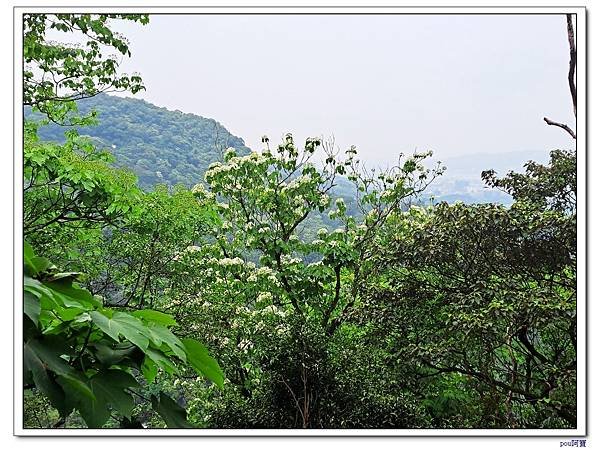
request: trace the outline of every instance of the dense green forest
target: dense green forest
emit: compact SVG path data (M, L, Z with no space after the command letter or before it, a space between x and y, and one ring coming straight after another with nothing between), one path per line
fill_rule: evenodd
M97 125L73 127L82 135L90 136L98 147L107 149L114 155L116 166L130 168L137 175L140 186L145 189L151 189L155 184L164 183L170 185L182 184L191 188L200 180L211 163L222 158L222 152L231 146L241 152L250 152L245 146L243 140L230 134L223 126L214 120L157 107L142 100L100 94L76 103L81 114L88 114L93 110L97 111ZM65 142L64 128L57 124L51 123L39 129L40 139L57 142ZM33 119L42 117L32 114L29 108L26 112L26 117Z
M28 428L576 428L577 323L576 304L576 153L571 150L550 150L548 165L529 161L521 171L499 176L492 169L481 174L484 184L512 197L511 204L426 202L431 182L444 176L443 166L431 162L432 152L408 154L397 165L383 171L366 170L355 147L339 151L317 137L298 141L290 134L278 143L263 137L263 149L251 150L214 121L161 109L139 100L111 98L103 93L118 90L134 94L145 88L141 76L120 73L118 60L130 53L128 41L110 28L114 20L148 23L149 15L24 14L24 113L23 194L24 270L23 424ZM48 38L49 31L79 36L84 44L75 46ZM571 16L566 19L572 43ZM572 44L571 66L577 58Z

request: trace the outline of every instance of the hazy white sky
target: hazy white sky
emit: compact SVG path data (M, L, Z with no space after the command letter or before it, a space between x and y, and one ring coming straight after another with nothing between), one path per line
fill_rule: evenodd
M266 134L276 143L286 133L291 131L301 144L307 136L334 136L342 151L354 143L365 161L384 164L394 162L398 153L433 149L436 160L471 153L493 153L573 147L572 141L564 131L544 124L543 116L574 126L567 80L568 48L564 15L258 15L153 15L148 26L114 24L130 39L133 57L122 64L125 71L140 71L148 91L136 96L161 106L216 119L253 149L261 149L260 138Z

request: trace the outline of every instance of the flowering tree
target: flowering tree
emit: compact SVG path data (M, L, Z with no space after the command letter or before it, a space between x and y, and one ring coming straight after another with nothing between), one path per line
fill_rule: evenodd
M265 150L239 157L232 148L225 151L223 163L214 163L205 175L206 185L200 184L194 188L195 195L204 201L213 199L223 223L213 230L213 258L197 258L199 266L197 284L196 309L191 312L187 303L178 315L180 320L198 321L198 314L208 314L212 319L198 322L215 324L214 328L203 327L199 334L223 349L221 358L230 362L228 378L250 397L252 389L251 376L252 371L267 372L297 413L299 424L304 427L314 426L319 405L320 371L323 365L328 341L360 303L358 286L370 269L370 249L379 229L392 212L401 208L425 188L441 170L425 168L422 162L430 153L416 154L384 173L376 175L360 166L353 147L340 159L330 145L325 145L325 160L321 167L313 163L320 139L307 139L303 151L297 148L290 134L274 152L269 149L268 139L264 138ZM348 215L344 199L331 200L332 191L340 176L346 176L354 185L363 220ZM308 241L301 232L309 215L327 211L340 227L333 230L323 228L318 231L318 238ZM273 336L277 336L294 355L285 356L285 361L276 361Z

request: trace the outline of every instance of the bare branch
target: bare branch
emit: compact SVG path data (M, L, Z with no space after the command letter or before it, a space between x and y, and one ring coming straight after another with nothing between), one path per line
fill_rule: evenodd
M567 26L568 38L570 50L570 56L568 78L569 86L572 99L574 115L576 116L577 101L575 79L574 81L575 73L577 54L574 39L574 31L572 21L572 14L567 14Z
M576 139L576 135L574 131L568 126L565 124L559 123L545 117L544 116L544 121L549 125L560 127L569 133L573 139Z
M567 30L570 52L568 79L569 87L572 100L574 116L576 117L577 100L575 80L575 73L577 56L574 38L574 32L572 20L572 14L566 14L567 24ZM576 139L576 134L570 127L565 124L559 123L545 117L544 120L548 125L560 127L569 133L573 139Z

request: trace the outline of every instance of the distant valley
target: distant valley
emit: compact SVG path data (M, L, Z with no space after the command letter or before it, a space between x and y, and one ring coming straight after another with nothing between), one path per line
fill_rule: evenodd
M173 185L180 183L190 187L202 180L205 171L212 162L220 160L222 150L231 146L241 153L249 152L242 138L235 136L216 120L159 107L140 99L126 98L103 94L90 99L79 101L79 107L82 112L88 112L92 109L98 111L99 125L91 127L80 127L79 133L92 137L101 148L105 148L115 155L117 166L129 168L135 172L142 188L148 190L158 183ZM422 201L429 202L432 197L434 202L446 201L450 203L461 201L468 203L494 202L508 204L512 201L509 196L499 191L486 188L481 181L480 175L483 170L493 169L501 175L511 170L521 171L524 163L529 160L547 163L549 151L522 151L499 154L479 154L453 157L441 162L447 167L445 174L433 182ZM65 128L51 124L41 127L39 134L43 140L63 141ZM350 188L349 183L340 182L337 194L348 199ZM27 117L34 117L30 110L25 111Z

